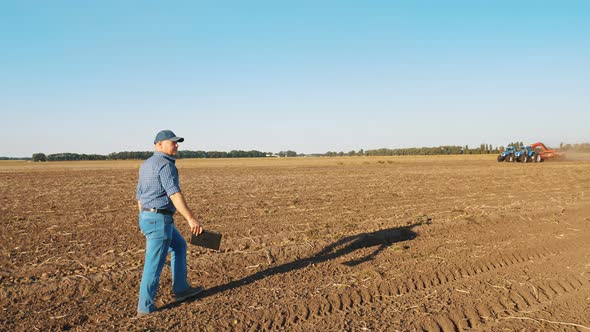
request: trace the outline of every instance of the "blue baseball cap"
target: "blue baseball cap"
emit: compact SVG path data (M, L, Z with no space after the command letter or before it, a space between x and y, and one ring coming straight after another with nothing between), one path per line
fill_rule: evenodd
M159 132L158 133L155 138L154 143L155 144L160 141L168 140L178 142L183 142L185 138L179 137L178 137L170 130L163 130Z

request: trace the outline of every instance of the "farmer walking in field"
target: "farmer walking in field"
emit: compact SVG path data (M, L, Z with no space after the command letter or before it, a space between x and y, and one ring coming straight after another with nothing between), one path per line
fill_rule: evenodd
M159 284L160 276L169 251L171 255L171 267L175 300L182 301L200 293L204 288L190 286L187 280L186 254L187 248L186 242L174 225L173 214L178 210L188 223L192 234L198 235L203 232L202 224L195 217L187 205L179 184L178 172L175 163L179 142L183 142L185 138L177 137L171 130L161 130L154 139L155 149L153 156L146 160L140 167L136 198L138 202L139 212L139 226L146 239L145 261L139 294L138 315L148 314L156 310L155 299Z

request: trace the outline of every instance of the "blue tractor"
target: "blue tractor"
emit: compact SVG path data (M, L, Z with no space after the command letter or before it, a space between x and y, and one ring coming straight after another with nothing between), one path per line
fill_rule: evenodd
M542 160L541 156L530 146L525 146L527 147L522 147L519 151L515 152L515 156L516 160L517 161L525 163L530 162L541 162Z
M513 146L508 146L499 156L498 154L497 161L500 162L504 161L511 162L515 162L516 160L515 156L516 150Z
M523 162L525 162L526 164L528 157L526 151L524 148L519 148L521 149L515 150L514 155L514 161Z

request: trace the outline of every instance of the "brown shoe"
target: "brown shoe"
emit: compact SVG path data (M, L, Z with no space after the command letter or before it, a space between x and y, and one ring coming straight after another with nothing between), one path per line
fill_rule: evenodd
M202 292L203 292L204 288L199 286L200 287L190 287L184 291L175 295L175 301L177 302L181 302L187 299L194 297Z

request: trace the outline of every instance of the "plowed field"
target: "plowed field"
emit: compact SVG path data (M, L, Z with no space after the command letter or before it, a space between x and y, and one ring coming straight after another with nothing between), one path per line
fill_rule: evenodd
M0 330L194 330L380 331L514 331L590 331L590 161L581 160L527 164L495 162L495 156L456 156L448 157L378 157L209 160L179 160L180 183L190 205L207 227L225 234L220 253L189 245L188 262L190 283L207 288L201 297L181 304L172 303L170 268L164 268L158 297L159 311L146 317L135 318L145 243L137 224L135 192L139 162L0 163L0 307ZM188 238L187 224L178 213L175 217L177 228Z

